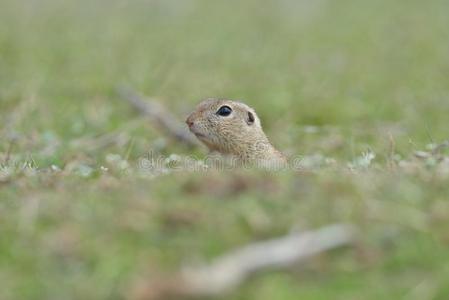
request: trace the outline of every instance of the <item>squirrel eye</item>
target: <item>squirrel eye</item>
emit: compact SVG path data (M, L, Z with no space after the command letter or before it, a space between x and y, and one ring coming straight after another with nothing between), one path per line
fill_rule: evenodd
M224 106L220 107L218 111L216 113L217 115L222 116L228 116L232 113L232 109L228 106Z

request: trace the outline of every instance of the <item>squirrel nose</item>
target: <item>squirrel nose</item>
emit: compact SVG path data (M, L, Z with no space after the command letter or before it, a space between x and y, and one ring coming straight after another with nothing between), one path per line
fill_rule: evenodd
M189 127L192 127L194 124L194 122L189 118L187 118L186 123Z

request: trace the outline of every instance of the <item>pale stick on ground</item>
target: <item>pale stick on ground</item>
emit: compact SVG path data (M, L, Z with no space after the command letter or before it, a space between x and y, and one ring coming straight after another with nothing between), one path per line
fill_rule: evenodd
M128 103L135 109L150 120L156 124L170 136L189 147L197 147L199 144L194 136L186 129L185 125L174 116L159 102L140 96L139 94L128 88L123 87L119 87L118 92L121 98Z
M301 262L313 256L338 247L351 244L355 238L355 230L352 226L343 224L335 224L317 230L291 234L280 238L255 243L236 250L217 259L209 265L193 268L187 268L168 280L155 283L147 282L141 282L134 291L131 299L147 300L192 297L208 297L222 295L233 290L252 274L263 270L284 268Z

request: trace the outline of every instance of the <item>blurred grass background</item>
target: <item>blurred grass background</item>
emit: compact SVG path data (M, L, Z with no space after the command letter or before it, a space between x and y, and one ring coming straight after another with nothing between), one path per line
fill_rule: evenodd
M222 299L446 299L449 294L449 201L448 172L432 156L424 161L414 161L412 153L448 139L449 87L449 4L445 1L304 1L200 1L111 1L1 0L0 5L0 160L2 168L0 187L0 299L123 299L136 278L177 270L184 262L210 260L222 253L252 241L285 234L291 227L310 228L339 221L354 222L366 233L360 249L342 251L318 258L300 269L260 275ZM343 166L357 160L367 149L377 155L373 163L356 174L328 167L312 172L289 172L276 174L228 172L209 174L178 172L149 178L133 172L139 158L151 149L162 155L172 154L205 156L202 150L191 151L167 139L119 99L115 88L124 84L157 99L182 120L200 99L212 96L243 100L256 109L273 143L290 155L302 155L323 164L330 159ZM105 135L111 134L112 142L100 143ZM410 168L397 167L400 161L410 163Z

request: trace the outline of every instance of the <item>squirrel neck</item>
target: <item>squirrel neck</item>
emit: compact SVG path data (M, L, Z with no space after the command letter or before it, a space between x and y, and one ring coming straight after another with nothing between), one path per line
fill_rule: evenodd
M229 154L239 158L241 160L247 162L253 162L269 160L277 160L284 161L285 159L281 153L273 147L269 140L261 128L260 130L256 131L256 134L253 133L249 138L242 138L237 140L229 141L225 144L226 146L218 150L225 154Z

